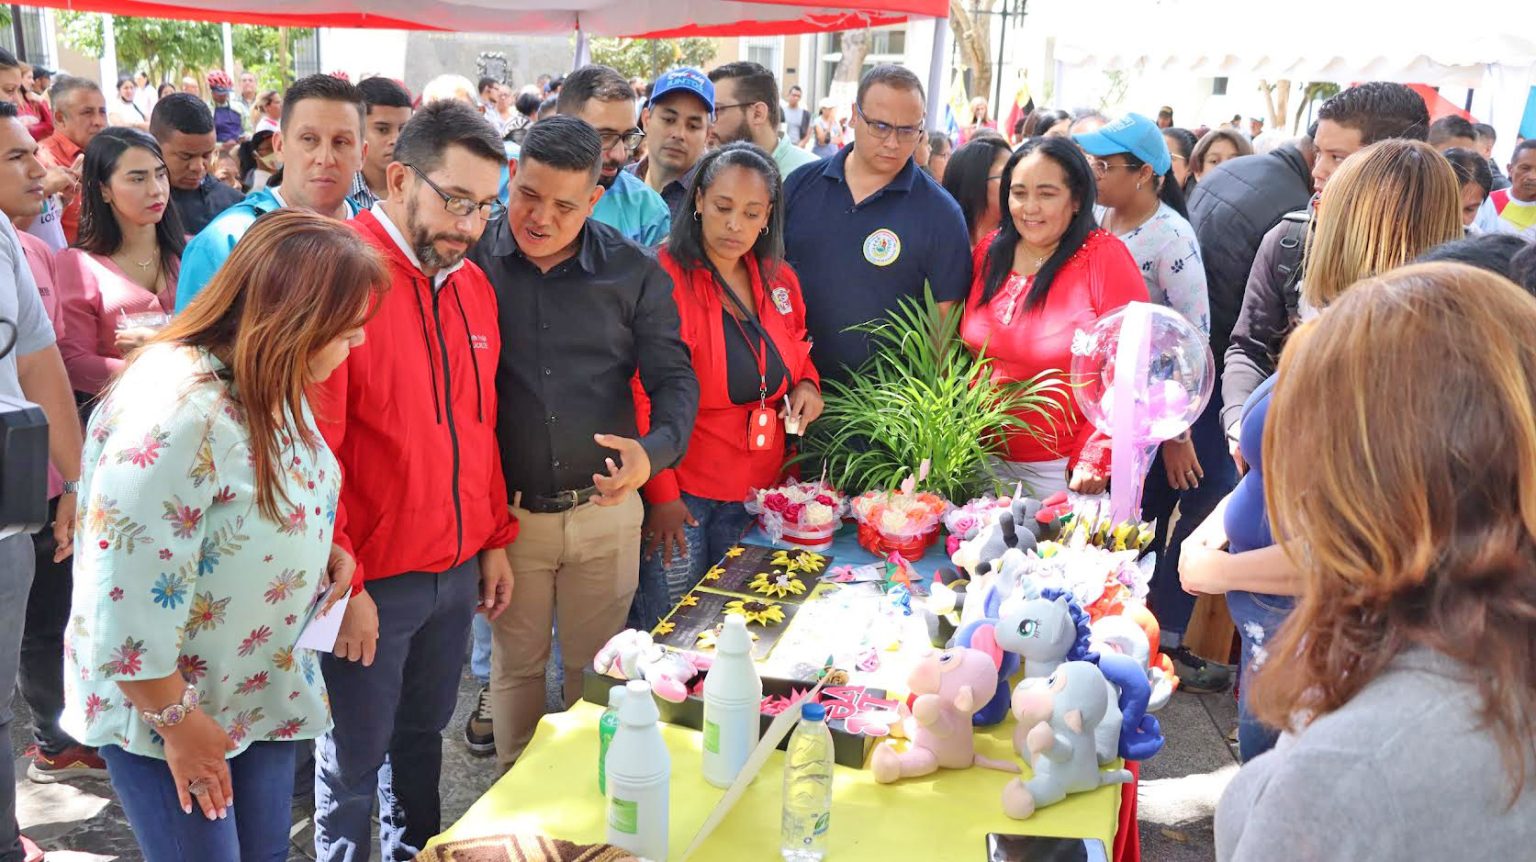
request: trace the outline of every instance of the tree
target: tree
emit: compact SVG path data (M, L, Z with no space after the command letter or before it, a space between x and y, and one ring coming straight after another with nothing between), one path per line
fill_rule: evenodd
M223 66L222 26L216 23L116 16L113 20L117 61L121 70L145 70L153 82L167 82L186 74L201 75L202 71ZM284 70L279 62L283 51L279 31L275 28L236 24L232 32L234 54L241 67L256 73L264 89L281 89L291 75L291 70ZM104 23L101 14L60 11L61 40L71 48L100 57L105 49ZM289 31L301 36L311 31Z
M1268 128L1273 129L1284 129L1288 112L1291 83L1290 79L1279 79L1273 84L1261 79L1259 88L1264 94L1268 111Z
M666 39L660 40L597 37L590 40L590 51L594 63L612 67L628 78L639 77L652 82L665 70L678 66L702 67L715 57L715 40L703 38Z
M832 77L831 95L839 96L845 91L851 94L862 76L864 62L871 48L872 31L869 27L864 29L846 31L840 34L840 58L834 70Z
M950 0L950 22L965 65L971 72L970 90L973 94L985 96L992 91L993 66L990 54L991 46L991 22L997 0L972 0L971 9L967 10L961 0Z

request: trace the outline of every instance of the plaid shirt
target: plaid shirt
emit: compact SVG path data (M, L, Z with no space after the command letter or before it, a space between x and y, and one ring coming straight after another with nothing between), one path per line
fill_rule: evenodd
M350 194L348 199L360 210L371 209L373 205L380 200L371 190L363 174L360 170L355 175Z

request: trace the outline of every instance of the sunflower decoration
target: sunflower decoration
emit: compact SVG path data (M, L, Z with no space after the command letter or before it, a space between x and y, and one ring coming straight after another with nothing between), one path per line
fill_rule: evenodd
M725 559L734 559L741 556L746 550L743 546L737 545L729 549L724 555Z
M711 628L706 629L699 633L696 640L695 649L699 651L712 651L717 647L719 637L723 629L723 622ZM748 635L754 643L759 639L758 635L749 630Z
M793 595L797 596L806 592L805 583L790 574L775 571L758 573L750 583L749 588L758 593L777 598L783 598Z
M771 559L771 565L785 568L789 572L804 572L808 573L817 571L824 565L826 558L819 554L809 551L802 551L795 553L784 550L778 550Z
M718 581L725 572L724 568L718 565L714 565L704 575L702 581Z
M691 592L683 596L678 603L678 608L693 607L699 605L699 599L697 595Z
M676 628L675 623L669 619L661 622L653 629L652 634L655 636L664 636L669 634Z
M776 602L764 600L735 600L727 604L724 609L726 613L737 613L743 615L748 623L763 626L777 625L785 621L786 617L781 606Z

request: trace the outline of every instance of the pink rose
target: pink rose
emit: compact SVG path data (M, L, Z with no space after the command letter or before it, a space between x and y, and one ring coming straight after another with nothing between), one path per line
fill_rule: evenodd
M796 523L800 522L803 516L805 509L805 504L796 503L788 506L782 513L787 521Z
M820 494L816 496L815 501L825 506L831 507L836 505L834 499L828 495L824 494Z
M770 511L783 515L790 504L784 495L778 493L767 496L762 503L764 509Z

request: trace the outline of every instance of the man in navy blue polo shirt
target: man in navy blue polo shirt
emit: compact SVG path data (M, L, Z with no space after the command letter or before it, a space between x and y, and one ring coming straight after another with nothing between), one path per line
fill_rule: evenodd
M799 277L807 309L807 327L813 339L812 357L824 379L846 379L870 354L867 335L845 331L851 326L887 317L902 297L921 298L926 282L943 307L961 303L967 297L972 275L970 237L957 202L912 161L924 132L924 88L915 74L899 65L879 65L860 81L854 111L855 141L833 157L798 169L785 182L786 220L786 257Z

